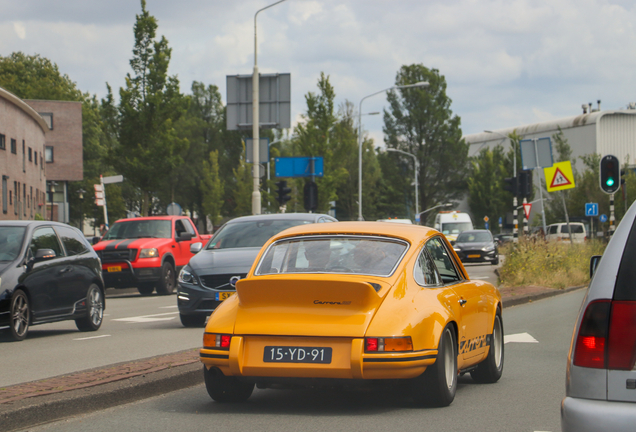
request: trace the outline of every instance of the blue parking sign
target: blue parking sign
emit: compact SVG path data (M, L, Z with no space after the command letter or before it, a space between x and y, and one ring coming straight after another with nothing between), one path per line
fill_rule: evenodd
M594 217L598 216L598 203L586 203L585 206L585 215L588 217Z

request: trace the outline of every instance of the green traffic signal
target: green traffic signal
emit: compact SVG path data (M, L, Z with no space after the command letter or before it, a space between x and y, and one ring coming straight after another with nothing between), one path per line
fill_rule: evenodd
M614 179L610 177L606 181L606 185L610 187L614 185Z

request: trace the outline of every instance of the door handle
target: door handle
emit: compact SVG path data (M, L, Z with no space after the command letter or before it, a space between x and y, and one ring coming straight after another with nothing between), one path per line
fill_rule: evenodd
M73 270L73 267L71 266L69 266L59 271L59 274L61 274L69 272Z
M463 299L460 299L459 302L460 305L463 306L467 303L467 300Z

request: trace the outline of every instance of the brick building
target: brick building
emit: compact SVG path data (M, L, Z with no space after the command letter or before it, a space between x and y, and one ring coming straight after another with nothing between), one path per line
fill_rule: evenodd
M82 103L70 101L30 100L25 100L43 119L47 126L45 138L45 149L44 156L48 194L47 199L47 219L68 223L69 219L68 190L68 181L83 181L83 152L82 129ZM54 211L51 219L51 206Z
M46 169L44 158L47 125L43 118L32 108L19 98L6 90L0 88L0 172L2 179L0 186L0 192L2 199L0 220L34 219L36 214L44 215L46 195Z

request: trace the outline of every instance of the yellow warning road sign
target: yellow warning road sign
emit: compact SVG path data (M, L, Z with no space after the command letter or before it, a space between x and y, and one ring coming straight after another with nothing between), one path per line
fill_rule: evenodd
M551 167L544 168L544 173L548 192L554 192L556 191L574 188L575 184L571 165L570 161L556 163Z

